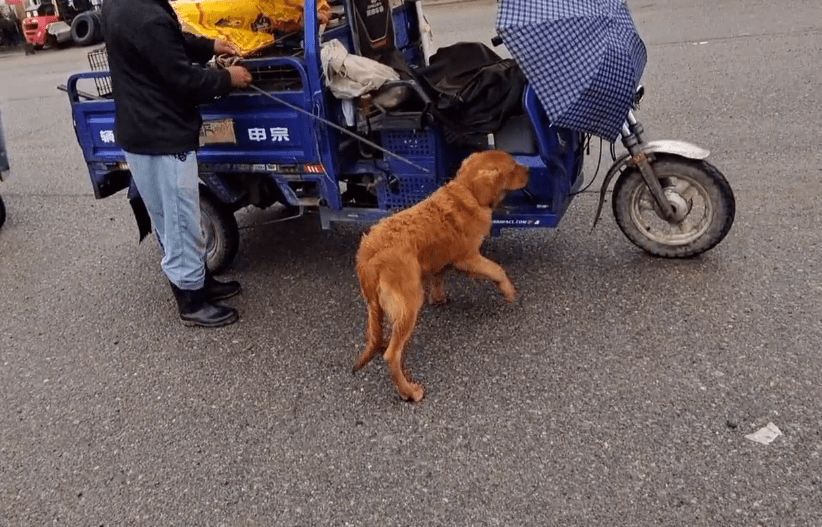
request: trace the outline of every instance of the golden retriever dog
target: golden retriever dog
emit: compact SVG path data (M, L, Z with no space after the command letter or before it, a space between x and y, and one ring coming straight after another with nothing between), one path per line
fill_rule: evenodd
M379 353L383 354L395 386L404 399L418 402L423 398L424 388L406 377L404 358L405 349L410 340L425 299L434 304L446 302L442 273L452 267L471 276L487 279L496 284L509 302L514 302L516 291L503 268L480 254L480 248L492 225L492 213L509 191L524 188L528 181L528 169L516 163L508 153L493 150L475 153L464 160L454 179L430 195L427 199L376 224L363 238L356 257L356 267L362 295L367 303L366 347L353 367L354 372L360 370ZM383 315L388 316L392 330L387 347L383 340Z

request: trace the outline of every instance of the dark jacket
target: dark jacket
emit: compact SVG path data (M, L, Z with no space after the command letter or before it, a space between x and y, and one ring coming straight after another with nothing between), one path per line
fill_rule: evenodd
M102 11L104 32L116 108L115 139L124 150L134 153L155 155L176 154L196 150L199 145L199 132L202 121L197 105L228 93L232 87L229 71L208 69L203 66L213 55L214 40L183 34L175 13L167 0L105 0Z

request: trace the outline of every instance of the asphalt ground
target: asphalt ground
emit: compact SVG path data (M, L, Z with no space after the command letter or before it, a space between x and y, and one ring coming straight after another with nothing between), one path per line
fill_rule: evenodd
M822 7L816 1L632 0L631 8L650 55L643 81L648 91L639 116L652 138L684 139L712 150L711 160L729 179L737 200L737 219L728 237L710 253L689 260L662 260L645 255L624 238L609 213L591 233L596 193L577 197L557 230L509 231L487 241L483 251L506 267L521 297L508 306L491 286L455 277L449 281L450 305L424 308L407 364L428 389L420 405L400 401L380 360L354 376L349 371L363 344L365 313L352 267L361 229L320 230L316 217L266 226L266 211L241 211L241 253L226 276L243 281L245 292L231 302L243 315L239 324L216 330L182 328L152 240L138 246L135 226L123 195L95 202L72 127L67 98L54 87L86 66L86 49L0 54L0 102L14 173L0 188L10 216L0 232L0 526L205 525L211 526L418 525L671 525L822 526L822 358L822 309L819 121L822 116ZM428 8L437 43L491 39L495 2L477 1ZM783 433L767 446L745 438L771 422Z

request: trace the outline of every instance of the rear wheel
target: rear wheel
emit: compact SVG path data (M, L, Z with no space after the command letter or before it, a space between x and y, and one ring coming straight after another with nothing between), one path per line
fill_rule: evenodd
M239 244L239 229L234 214L226 205L221 202L206 188L201 185L200 189L201 227L206 243L206 265L212 273L217 274L226 269L232 262L238 252Z
M2 199L2 197L0 197L0 226L1 228L4 223L6 218L6 211L4 203Z
M735 212L735 200L728 182L716 168L705 161L688 159L675 156L658 155L653 167L665 194L674 209L675 219L671 222L665 220L638 168L627 169L620 177L615 185L613 193L613 210L616 222L628 239L642 249L654 255L664 257L688 257L697 255L714 247L727 235L733 223Z

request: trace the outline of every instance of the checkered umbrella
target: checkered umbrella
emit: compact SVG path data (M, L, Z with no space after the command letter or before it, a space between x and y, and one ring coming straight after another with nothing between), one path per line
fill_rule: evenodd
M525 74L554 125L594 134L613 142L619 137L620 129L625 121L647 60L646 49L636 30L625 0L500 0L496 27L507 48Z

